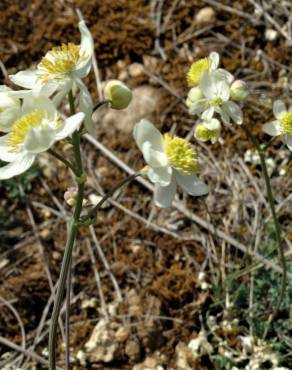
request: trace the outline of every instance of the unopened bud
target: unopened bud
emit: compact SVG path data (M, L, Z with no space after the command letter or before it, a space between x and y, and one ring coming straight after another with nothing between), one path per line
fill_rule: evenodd
M198 87L192 87L189 92L186 100L186 104L189 108L194 105L197 101L203 98L204 96L200 88Z
M132 91L122 82L118 80L112 80L107 83L105 87L104 93L105 95L105 99L109 101L111 108L119 110L127 108L130 103L132 99Z
M241 101L245 100L249 93L248 90L247 85L244 81L240 80L235 80L232 84L230 90L230 95L233 100L237 101Z
M70 207L74 207L76 205L77 189L76 187L71 187L67 189L67 190L64 194L64 198L66 202Z
M204 142L208 141L209 140L213 143L214 143L219 139L221 131L221 126L220 122L216 119L215 120L214 118L209 121L211 122L204 122L200 124L199 124L195 127L194 136L197 140Z

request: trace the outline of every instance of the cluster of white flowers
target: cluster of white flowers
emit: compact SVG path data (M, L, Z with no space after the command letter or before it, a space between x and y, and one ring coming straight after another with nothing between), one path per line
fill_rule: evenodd
M208 58L204 58L197 61L192 64L187 74L187 81L190 88L186 101L187 106L191 115L196 115L200 118L200 122L195 127L194 135L197 140L204 142L209 140L213 143L217 142L220 138L221 130L221 120L225 125L229 125L233 122L240 125L243 123L243 114L240 105L248 96L248 89L246 83L241 80L235 80L233 75L227 71L219 67L220 56L215 52L211 52ZM276 120L263 125L263 131L269 135L274 136L280 136L282 140L292 152L292 112L290 112L282 101L278 100L274 102L273 109Z
M83 121L88 132L93 132L94 128L92 120L93 104L90 93L82 80L90 72L94 47L92 36L84 21L78 23L81 36L80 46L70 43L55 47L46 54L34 70L24 70L10 76L11 82L25 89L14 91L6 86L0 86L0 131L6 134L0 136L0 160L8 163L0 168L0 180L8 179L24 172L32 165L37 155L47 150L56 142L72 135L74 131L79 129ZM112 108L121 109L127 107L132 97L132 93L125 84L118 81L110 81L106 87L106 98ZM79 112L64 120L61 119L57 109L64 97L72 90L73 84L79 91Z

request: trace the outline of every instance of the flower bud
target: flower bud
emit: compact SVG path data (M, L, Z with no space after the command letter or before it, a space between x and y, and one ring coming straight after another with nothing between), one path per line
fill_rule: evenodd
M66 202L70 207L74 207L76 205L77 189L76 187L69 187L65 193L64 194L64 198Z
M105 98L105 99L109 101L110 103L111 108L119 110L127 108L130 103L132 99L132 91L122 82L118 80L112 80L107 83L104 90Z
M189 108L195 104L196 102L204 97L203 93L199 87L193 87L189 92L186 100L186 104L188 107Z
M219 121L214 118L207 122L203 122L199 124L195 127L194 136L197 140L204 142L211 140L212 143L214 143L219 139L221 131L221 125Z
M235 80L232 84L230 90L230 95L233 100L237 101L241 101L245 100L248 95L249 92L248 91L247 85L244 81L240 80Z
M17 120L20 114L20 100L16 97L10 94L11 89L5 86L5 85L1 85L3 86L0 86L0 130L4 132L8 132L13 122Z

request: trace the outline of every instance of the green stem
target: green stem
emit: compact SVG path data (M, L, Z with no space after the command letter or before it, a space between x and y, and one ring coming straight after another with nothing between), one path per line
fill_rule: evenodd
M65 248L61 269L52 316L50 324L49 341L49 370L56 370L56 351L57 329L58 320L60 312L65 289L66 281L68 276L68 272L70 267L73 249L78 230L80 216L81 214L84 195L84 179L82 162L81 158L80 141L80 135L78 131L74 131L72 138L76 168L75 172L78 189L76 200L76 204L73 215L69 223L68 236ZM75 114L74 97L71 90L68 94L69 104L70 104L71 114Z
M275 201L273 195L265 158L264 151L260 146L257 140L252 133L247 127L242 126L243 129L248 137L254 145L259 155L262 169L267 191L268 199L275 227L276 237L277 242L278 246L278 250L279 256L283 271L282 274L282 281L281 288L279 296L278 301L273 314L273 318L275 317L282 304L284 297L286 287L287 283L287 267L286 262L282 240L281 235L281 230L275 207ZM272 321L272 317L270 321Z

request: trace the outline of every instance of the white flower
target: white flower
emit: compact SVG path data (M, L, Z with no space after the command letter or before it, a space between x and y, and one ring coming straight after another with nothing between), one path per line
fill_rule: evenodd
M147 174L150 180L155 184L154 201L157 206L162 207L167 207L171 206L173 200L176 192L177 184L189 194L195 196L204 195L208 193L208 189L207 185L200 181L197 177L198 169L197 156L195 151L187 141L181 138L167 134L163 135L156 129L152 123L143 118L134 128L134 137L139 148L142 152L145 160L149 166Z
M107 83L104 90L105 99L109 101L110 103L111 108L119 110L127 108L130 103L132 99L132 91L122 82L118 80L112 80Z
M191 88L189 92L186 100L186 104L188 108L190 108L198 101L204 98L204 95L200 88L197 86L192 88Z
M192 64L187 74L187 81L189 86L192 87L199 85L200 82L203 75L207 73L212 72L216 70L223 78L225 78L228 83L230 83L234 80L232 74L227 71L223 69L217 68L219 67L220 55L216 52L211 52L208 57L209 58L204 58L200 59Z
M91 115L92 115L93 105L92 100L87 88L84 84L81 79L87 76L91 69L92 57L94 50L94 46L92 36L84 21L78 22L81 35L81 41L80 45L70 43L55 47L48 51L37 66L36 70L29 70L21 71L14 75L10 76L11 81L17 85L33 91L33 95L37 97L41 95L50 96L57 91L59 91L54 98L54 102L57 106L72 88L73 81L75 82L80 91L80 108L85 114L85 125L89 132L93 130ZM23 90L15 93L19 96L24 96L31 93Z
M194 137L198 140L204 142L211 140L212 144L216 142L217 142L220 137L221 130L221 126L220 121L215 118L211 118L211 119L207 121L204 121L195 126Z
M243 120L243 115L240 107L235 103L229 100L230 98L230 84L222 74L218 71L214 71L214 72L202 75L199 86L204 95L204 98L200 99L192 106L189 109L190 114L194 114L201 115L203 120L210 120L216 111L221 116L222 120L225 124L230 124L230 118L237 124L242 124Z
M263 125L263 131L271 136L280 136L282 140L292 152L292 112L288 111L284 103L280 100L276 100L273 105L273 110L276 120L270 122Z
M21 110L21 106L20 101L17 97L10 94L12 90L6 86L2 85L0 87L0 131L5 132L9 131L11 124L16 120L19 115Z
M0 137L0 159L9 163L0 168L0 180L8 179L24 172L32 165L37 155L38 154L47 150L57 141L61 140L71 135L80 125L84 117L84 113L80 112L70 117L64 121L61 121L54 105L48 98L44 97L35 98L27 96L23 102L20 116L12 125L9 132L5 135Z

